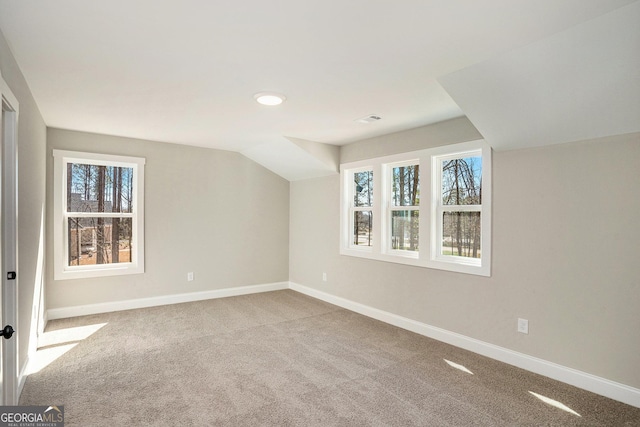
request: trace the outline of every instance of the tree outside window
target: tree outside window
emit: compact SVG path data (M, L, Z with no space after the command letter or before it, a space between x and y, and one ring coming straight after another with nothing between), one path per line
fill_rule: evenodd
M419 199L420 195L419 178L419 164L391 167L391 201L390 206L391 234L391 249L395 250L414 251L418 251L419 247Z
M441 161L441 176L442 232L441 237L442 241L440 254L445 255L474 258L481 258L481 216L482 194L482 156L470 156L466 157L446 159Z
M119 214L133 213L133 169L125 167L71 163L67 163L67 211L70 215L68 219L68 266L131 262L132 234L132 218L120 217ZM74 216L73 213L98 213L102 216ZM119 216L103 216L111 213Z
M341 164L340 253L345 255L461 273L491 276L492 149L484 140L477 140Z
M54 248L54 276L55 280L144 273L144 169L145 159L141 158L57 150L53 150L54 158Z
M373 202L373 171L367 170L353 173L353 208L352 212L353 224L353 239L352 244L356 246L372 246L373 214L372 210Z

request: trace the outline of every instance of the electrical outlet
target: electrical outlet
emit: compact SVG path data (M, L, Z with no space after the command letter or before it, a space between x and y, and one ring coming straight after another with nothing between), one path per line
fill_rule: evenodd
M323 282L326 282L327 280L327 273L325 272L322 273L322 278Z
M188 272L187 276L187 280L189 281L193 281L194 279L194 273L192 272Z
M528 320L526 319L518 318L517 331L524 334L528 334L529 330Z

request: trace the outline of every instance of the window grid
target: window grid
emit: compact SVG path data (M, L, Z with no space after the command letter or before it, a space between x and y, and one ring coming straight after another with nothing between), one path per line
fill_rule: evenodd
M357 250L370 251L374 243L373 232L373 208L375 199L373 194L374 176L374 170L370 167L366 167L355 170L349 171L349 181L350 189L349 196L351 203L349 214L349 237L350 235L349 247Z
M340 254L476 275L491 276L491 149L484 141L480 140L349 163L341 165L341 237ZM467 185L447 200L443 195L441 161L463 159L471 155L475 157L474 163L465 165L476 174L474 184ZM354 174L368 169L376 178L370 191L375 197L375 202L368 206L354 206ZM394 192L394 168L416 166L415 201L409 202L409 198L398 197L397 184ZM353 244L354 230L353 223L355 213L369 211L371 222L371 242L365 247ZM460 239L454 230L461 229L461 224L464 231ZM394 221L402 226L394 232ZM398 241L404 243L404 247L398 246ZM413 224L413 229L407 228L409 224Z
M54 220L57 225L54 229L54 276L55 280L140 273L144 272L144 235L143 230L144 206L143 187L145 159L139 158L54 150Z
M437 205L435 211L436 225L435 240L436 246L432 258L437 260L477 266L481 266L482 242L481 236L482 194L482 150L472 151L433 157L433 170L437 176L435 190L432 196ZM454 195L458 204L445 203L446 193ZM453 176L453 181L445 178L445 171L447 167L456 171L448 174ZM470 167L469 164L476 165L480 163L480 167ZM449 217L453 218L451 222L444 221ZM462 200L470 203L459 204ZM477 217L472 213L478 213Z
M387 208L383 220L386 227L385 238L385 250L388 255L415 258L419 258L420 236L419 231L420 205L420 171L418 158L396 163L383 164L388 181L385 192Z

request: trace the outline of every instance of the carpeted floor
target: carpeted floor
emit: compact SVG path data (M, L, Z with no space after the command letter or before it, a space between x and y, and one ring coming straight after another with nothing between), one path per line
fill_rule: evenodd
M289 290L50 321L44 339L45 346L38 352L39 361L58 356L56 360L29 376L20 399L20 405L64 405L66 426L203 426L214 425L247 426L265 425L282 426L383 425L406 426L640 426L640 410L576 388L368 318Z

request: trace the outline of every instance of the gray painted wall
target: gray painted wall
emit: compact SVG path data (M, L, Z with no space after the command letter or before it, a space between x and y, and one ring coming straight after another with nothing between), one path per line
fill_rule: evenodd
M640 147L640 133L609 138L514 151L493 152L493 266L490 278L369 260L339 255L339 176L334 176L291 183L290 212L290 281L318 290L483 341L638 388L640 384L640 276L637 264L640 235L640 199L638 194ZM343 147L342 160L346 161L398 152L403 132ZM472 136L463 120L461 129L451 128L452 122L437 131L434 126L406 132L409 141L423 135L422 147L410 141L411 150L437 145L439 137L442 145ZM517 317L529 319L530 334L516 333ZM322 282L322 272L327 272L328 282Z
M47 129L47 216L48 220L47 269L47 308L51 309L251 285L288 281L289 182L238 153L57 129ZM145 179L145 274L136 275L53 281L52 193L53 149L94 152L142 157L146 158ZM194 272L195 281L187 282L187 272Z
M3 35L0 32L0 70L3 78L19 102L18 151L18 208L19 212L18 227L18 324L14 326L17 331L19 367L21 371L24 367L30 350L35 351L36 347L37 319L43 279L44 257L44 234L45 167L46 127L36 103Z
M409 130L371 138L352 143L341 147L340 162L346 163L369 158L379 157L457 143L482 139L482 135L478 131L466 117L461 117Z

